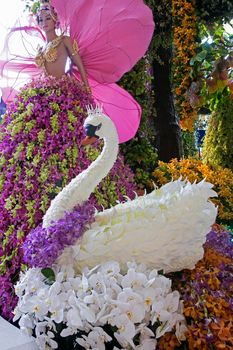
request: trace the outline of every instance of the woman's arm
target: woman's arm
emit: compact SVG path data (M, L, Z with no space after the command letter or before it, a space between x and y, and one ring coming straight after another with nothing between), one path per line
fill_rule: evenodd
M69 56L72 61L77 67L78 68L84 85L85 89L87 92L91 92L86 73L82 60L78 52L78 47L76 42L74 40L73 44L72 41L70 37L66 36L64 38L64 44L68 52Z

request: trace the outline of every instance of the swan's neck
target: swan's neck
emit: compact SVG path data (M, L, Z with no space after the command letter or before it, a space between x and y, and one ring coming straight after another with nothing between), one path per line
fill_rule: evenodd
M46 228L50 226L52 221L56 221L60 219L64 216L65 212L71 212L75 206L82 203L87 200L96 187L101 181L109 172L114 164L117 158L119 146L118 145L118 136L116 130L104 138L104 145L103 149L101 153L95 161L85 170L76 177L55 197L46 213L45 214L43 220L43 227Z

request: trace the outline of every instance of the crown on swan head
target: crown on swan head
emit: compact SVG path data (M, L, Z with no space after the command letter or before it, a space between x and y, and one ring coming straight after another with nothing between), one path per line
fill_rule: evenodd
M93 116L98 115L103 113L103 109L102 105L98 104L95 106L91 105L87 105L86 110L87 108L87 112L89 116Z

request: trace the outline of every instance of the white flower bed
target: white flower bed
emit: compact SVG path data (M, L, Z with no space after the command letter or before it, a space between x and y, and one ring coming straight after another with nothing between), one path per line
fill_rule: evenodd
M19 327L31 335L34 329L40 349L56 349L58 345L54 338L58 330L57 324L62 324L60 335L64 337L77 334L76 342L86 349L105 349L105 343L116 339L121 347L113 346L114 350L121 349L131 349L152 350L156 349L157 338L174 329L178 339L183 341L186 329L179 292L171 290L171 280L158 274L156 270L150 270L141 265L134 263L128 263L126 273L121 273L118 262L111 261L100 265L91 270L84 268L81 275L76 275L72 266L56 266L57 271L47 270L51 276L50 280L45 278L44 271L37 268L29 269L26 273L21 275L20 281L16 284L16 293L19 299L15 312L14 320L19 320ZM111 326L112 332L106 332L103 327L107 325Z

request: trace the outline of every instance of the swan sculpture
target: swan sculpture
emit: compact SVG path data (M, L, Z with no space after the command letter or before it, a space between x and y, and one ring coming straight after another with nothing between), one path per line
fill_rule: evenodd
M217 195L212 189L212 185L204 181L192 184L181 179L169 183L151 193L117 205L111 208L95 214L94 221L75 245L66 247L56 262L60 265L72 263L79 271L85 266L92 267L107 260L118 260L122 266L128 261L134 260L138 263L144 263L148 266L167 272L177 271L186 268L191 270L203 255L203 245L205 238L216 218L217 210L213 204L207 199ZM70 182L53 200L43 219L43 227L47 228L54 222L62 218L67 211L71 212L77 204L80 204L87 200L100 180L108 174L116 159L118 152L118 137L116 129L112 121L97 107L96 109L88 108L88 116L84 125L87 134L87 138L84 143L100 138L104 138L104 146L101 154L89 167Z

